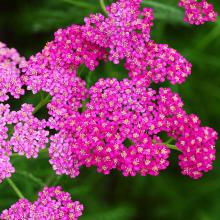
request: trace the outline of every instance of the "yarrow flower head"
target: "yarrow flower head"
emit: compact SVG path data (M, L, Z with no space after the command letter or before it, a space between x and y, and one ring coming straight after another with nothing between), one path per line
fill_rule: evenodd
M202 172L206 172L211 169L215 154L214 145L217 138L217 134L213 129L200 127L200 125L191 123L192 119L195 121L198 116L188 116L183 107L183 103L179 96L166 88L161 88L158 93L152 89L146 89L143 85L143 80L136 82L126 79L120 82L115 79L100 80L97 84L90 89L90 100L87 104L87 110L81 114L77 113L73 115L68 119L65 127L57 134L51 137L51 143L49 151L51 157L50 162L57 174L66 174L74 177L78 175L80 166L96 166L98 171L108 175L112 169L119 169L125 176L130 175L135 176L138 172L142 175L158 175L160 170L166 169L169 164L168 159L170 150L160 137L161 132L165 132L177 142L176 146L182 153L179 158L183 174L196 178L201 177ZM197 143L193 138L200 133L200 143ZM191 162L190 157L198 158ZM188 135L196 131L195 136ZM187 145L188 141L193 144ZM202 146L207 148L202 150ZM184 165L181 161L185 161Z
M10 162L10 158L4 148L0 147L0 183L6 178L10 178L12 173L16 172L15 171L15 170L11 163Z
M150 34L154 18L152 8L144 8L142 12L139 10L141 1L136 1L122 0L112 4L113 5L107 8L108 15L106 19L102 14L92 15L88 18L85 18L85 25L82 27L83 31L83 36L89 41L97 44L101 47L107 48L110 51L108 56L110 61L112 61L117 64L121 60L125 59L125 67L129 72L129 77L134 80L134 79L138 80L141 78L145 78L145 86L149 86L153 80L156 83L162 82L166 79L170 81L174 84L184 82L187 77L191 74L191 64L175 50L163 44L156 44L154 41L150 40Z
M214 129L207 127L201 127L199 117L191 113L191 115L182 117L174 121L173 125L172 134L169 135L173 136L177 140L176 145L181 152L182 152L179 157L179 164L182 170L182 174L187 175L195 179L202 177L203 173L212 170L213 167L212 164L215 159L215 152L216 154L215 146L217 138L217 133Z
M143 51L141 56L128 58L125 63L125 67L129 72L129 76L134 80L138 80L142 78L145 80L145 86L150 86L151 82L158 83L164 82L165 80L169 80L173 84L179 83L179 84L183 83L186 79L191 73L192 65L182 56L174 49L169 47L165 44L157 44L151 40L145 46L147 50Z
M65 72L72 76L76 76L76 72L79 66L83 64L86 65L92 72L98 64L100 59L104 59L106 52L101 48L97 45L85 40L82 36L82 27L77 25L73 25L65 29L60 29L54 34L56 38L52 41L46 44L41 53L37 53L35 56L31 56L27 64L23 69L25 73L24 80L29 89L33 90L35 92L41 90L42 88L47 91L52 93L56 92L57 88L49 85L55 80L58 82L59 78L57 78Z
M138 174L145 175L157 175L169 165L168 159L170 150L161 137L161 133L166 133L176 141L176 148L182 152L179 158L182 174L197 178L212 168L212 163L215 158L215 142L218 134L212 129L207 127L201 127L197 116L189 115L183 110L183 103L180 97L166 88L161 88L157 91L150 88L151 82L159 83L168 80L173 84L182 83L191 73L191 64L174 49L165 44L158 44L150 39L151 31L153 24L153 11L149 8L140 9L141 0L121 0L107 7L107 18L100 14L92 15L85 19L85 26L73 25L65 29L59 29L55 34L55 39L47 44L40 53L30 57L28 62L19 56L15 50L6 48L5 44L0 44L0 66L2 87L0 101L8 100L7 92L17 98L24 93L23 84L34 93L41 91L49 93L46 101L50 120L39 120L33 116L34 107L25 103L19 111L10 111L10 105L1 105L0 109L2 116L0 125L2 137L2 142L0 152L0 162L2 166L0 177L0 181L14 173L14 169L10 163L10 157L13 152L30 157L36 158L40 150L45 148L48 141L49 132L45 128L55 129L57 134L50 136L51 143L49 148L50 162L57 174L65 174L75 178L78 174L81 166L95 166L100 173L109 174L111 170L116 169L122 172L125 176ZM85 81L77 76L77 71L81 65L85 65L92 72L98 65L100 60L109 60L117 64L124 59L125 67L128 71L129 79L125 79L120 82L116 79L101 79L92 87L88 91ZM207 14L212 8L202 0L201 6L195 7ZM201 20L196 11L195 17L189 16L193 23L203 22L207 19ZM189 0L180 2L180 6L191 7L195 2ZM83 112L79 113L86 101L88 102Z
M11 112L11 116L10 121L11 119L12 124L14 124L13 133L12 137L10 138L9 143L12 148L14 152L18 153L20 155L24 155L28 158L32 158L31 157L35 158L37 157L40 150L46 148L46 144L48 143L48 139L47 136L49 135L49 131L45 130L47 124L45 120L40 120L33 116L32 113L34 110L33 105L23 104L20 111L16 112Z
M9 99L8 93L10 93L13 97L18 99L20 96L24 94L23 83L20 77L21 75L21 69L18 67L24 65L25 61L25 58L21 57L17 51L13 48L11 49L7 48L5 44L1 42L0 43L0 103Z
M107 18L101 14L90 15L82 26L73 25L65 29L59 29L55 34L54 40L46 44L42 51L33 56L26 62L15 49L10 49L0 42L0 102L8 101L10 95L17 99L25 93L24 86L35 94L41 91L48 93L35 108L29 104L22 104L20 111L10 111L10 104L0 104L0 184L5 178L10 178L15 169L10 161L12 156L23 155L29 158L37 158L40 151L46 148L48 143L49 161L58 176L64 174L74 178L79 175L81 166L96 167L98 172L108 175L113 170L118 170L125 176L148 175L157 176L169 166L169 157L173 148L179 152L179 164L182 174L197 179L210 170L215 159L215 145L218 135L214 129L202 126L198 116L185 112L184 105L179 95L172 92L170 88L151 89L151 82L158 83L168 80L173 84L183 83L191 73L192 65L180 54L174 49L165 44L158 44L151 39L151 29L153 25L154 16L151 8L140 9L141 0L120 0L106 8ZM73 202L69 193L63 192L61 187L45 187L36 201L32 203L23 197L14 184L15 191L22 199L0 214L1 220L42 220L76 220L82 215L83 207L78 201ZM89 89L85 81L78 76L79 66L84 65L91 71L95 70L101 60L119 64L123 59L129 78L120 81L114 78L101 79ZM186 8L185 21L197 25L216 20L217 15L212 5L203 0L199 2L195 0L180 0L179 6ZM49 120L40 120L33 115L42 107L47 105ZM49 129L54 131L50 134Z
M179 5L180 7L184 7L185 9L185 16L184 21L188 23L198 25L203 24L208 21L215 22L218 14L217 13L214 9L213 5L209 3L205 0L197 1L199 0L180 0Z
M24 219L26 220L37 219L52 220L50 219L59 220L61 219L66 220L76 220L82 215L83 207L77 200L73 202L69 193L63 192L61 187L52 187L51 188L45 187L43 191L39 193L39 197L33 204L26 199L21 199L7 210L4 210L0 216L2 220L15 220Z
M139 9L141 1L140 0L136 1L121 0L108 7L107 8L108 15L106 19L102 14L92 15L88 18L85 18L85 26L83 26L83 33L86 38L90 41L95 43L105 48L110 48L109 56L109 60L117 64L120 62L118 61L128 57L139 55L135 53L139 50L143 50L146 42L150 39L150 32L153 25L153 12L151 8L146 8L141 12Z
M33 106L28 104L23 104L20 111L10 111L10 107L8 104L4 105L5 104L0 104L0 129L1 135L0 139L1 143L0 150L0 161L1 165L0 172L0 183L4 179L10 177L15 170L10 163L10 157L13 152L20 155L24 155L28 158L36 158L40 150L46 148L46 144L48 143L48 139L49 131L45 130L47 124L45 120L41 120L41 121L32 115L33 110Z
M66 117L72 114L78 109L82 107L82 102L86 99L88 91L87 91L85 82L77 76L77 70L81 64L88 67L91 71L95 69L101 59L105 59L105 50L97 45L85 40L82 36L82 26L73 25L65 29L60 29L56 32L54 41L49 42L41 52L30 58L27 64L23 69L24 75L22 76L23 80L27 86L28 90L31 90L36 93L42 90L49 93L52 99L48 106L49 113L52 117L49 119L51 128L58 129L62 127Z
M67 73L63 72L63 73L59 72L59 81L54 80L51 84L54 84L54 88L56 92L53 96L51 101L47 106L49 115L51 116L48 121L48 124L51 129L55 129L58 130L64 127L65 125L66 118L67 118L76 112L80 108L82 107L82 102L87 99L88 92L86 88L86 83L81 78L72 76Z

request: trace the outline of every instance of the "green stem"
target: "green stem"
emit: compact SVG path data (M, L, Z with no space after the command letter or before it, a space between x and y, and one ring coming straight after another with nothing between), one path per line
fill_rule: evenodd
M42 102L44 98L43 91L40 91L40 99Z
M82 67L81 65L78 69L77 74L80 78L81 76L81 74L84 70L86 66L84 65Z
M6 125L8 128L8 139L9 141L12 136L14 132L14 125L13 124L10 124Z
M86 86L88 90L91 86L91 82L92 80L91 79L93 74L95 74L91 71L90 71L87 76L86 81Z
M89 3L77 0L63 0L64 2L74 5L74 6L83 8L90 9L92 8L93 10L95 8L94 5L93 5Z
M218 20L215 27L206 35L202 38L198 42L195 47L197 50L201 51L205 49L209 45L219 37L220 33L220 20Z
M175 150L181 152L175 145L169 144L173 139L169 139L167 142L161 143L156 143L154 140L153 143L157 144L166 145L166 147L172 150Z
M33 112L33 115L37 113L40 109L50 102L51 98L50 94L49 96L48 94L42 101L41 100L39 104L38 102L38 104L35 108Z
M106 6L104 0L99 0L100 5L103 11L107 16L108 14L108 13L106 9Z
M11 179L7 179L7 180L9 184L20 199L24 198L24 196L15 184Z
M175 145L167 144L165 142L165 144L169 149L174 150L181 152Z
M35 183L39 185L40 187L44 187L45 185L42 180L37 177L36 177L31 173L30 173L23 171L16 171L16 174L20 175L31 180Z
M173 138L168 139L165 143L166 144L170 144L173 140Z

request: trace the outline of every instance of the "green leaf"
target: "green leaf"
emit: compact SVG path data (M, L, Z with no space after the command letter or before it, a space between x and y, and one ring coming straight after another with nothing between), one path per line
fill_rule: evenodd
M93 8L94 9L95 8L94 5L90 4L91 3L75 0L61 0L63 1L70 4L74 5L74 6L83 8L92 9Z
M86 216L86 215L80 218L83 220L124 220L131 219L134 215L134 209L132 207L128 206L120 206L110 209L101 211L100 209L98 212L98 213L93 214Z
M162 3L154 1L143 0L142 5L145 6L152 7L155 11L154 10L155 16L155 18L158 19L164 20L168 21L172 23L180 23L185 24L184 21L184 13L181 9L176 6L176 7L170 5L166 3Z

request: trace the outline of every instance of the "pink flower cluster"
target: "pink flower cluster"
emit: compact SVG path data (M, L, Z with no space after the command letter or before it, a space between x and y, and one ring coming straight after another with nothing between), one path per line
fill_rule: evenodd
M65 29L59 29L55 34L55 39L47 44L44 48L41 53L37 53L35 56L31 56L27 64L23 69L25 73L23 79L28 88L29 89L36 93L37 92L42 89L48 92L52 95L56 94L60 88L56 88L60 80L63 85L67 81L76 76L76 72L80 65L85 64L92 72L99 63L98 61L104 58L106 54L105 50L97 45L91 43L83 38L82 33L82 27L77 25L73 25ZM65 73L69 75L69 79L62 79L60 75Z
M186 116L181 119L180 122L176 122L175 126L175 136L179 134L176 145L182 153L179 157L179 164L182 170L182 175L187 175L195 179L202 177L203 173L212 170L212 164L215 159L215 154L216 152L215 147L215 143L217 139L217 133L212 128L206 127L201 127L199 119L196 115L189 115L191 116Z
M138 80L142 78L145 80L145 84L146 86L150 85L152 80L155 83L160 83L165 81L167 78L172 84L183 83L186 79L191 73L192 65L182 56L174 49L169 47L165 44L156 44L154 41L150 40L145 46L146 51L142 53L142 57L136 57L129 58L125 64L125 68L129 71L129 76L134 80Z
M27 64L23 69L24 74L22 78L28 89L36 93L42 90L49 93L52 97L52 101L48 104L49 114L54 118L50 118L51 126L57 129L63 126L64 120L75 111L82 106L81 102L86 99L87 91L85 82L76 76L79 66L85 64L92 72L98 64L98 61L105 58L106 53L104 49L96 45L85 40L82 36L82 26L73 25L65 29L61 29L56 32L54 41L49 42L41 52L30 58Z
M7 151L3 148L1 146L0 151L0 183L1 183L3 179L8 178L12 177L10 176L12 175L10 174L15 172L15 170L11 163L10 162L10 157L8 155Z
M210 169L214 158L214 143L218 135L211 129L188 124L186 128L184 124L190 118L182 108L183 104L178 95L173 93L168 89L161 89L159 93L149 88L145 90L152 82L159 83L167 79L172 83L182 83L191 73L191 64L175 50L164 44L158 44L149 39L153 20L153 10L148 8L139 11L141 1L120 0L107 8L108 15L107 19L101 14L92 15L85 19L85 25L81 26L74 25L65 29L58 30L55 34L55 39L47 44L41 53L32 56L23 70L24 74L22 78L29 89L35 92L42 90L47 92L52 96L52 100L47 106L51 116L47 124L51 129L55 129L59 132L52 136L49 150L50 162L57 174L64 174L74 177L78 175L80 166L96 166L99 172L107 174L113 169L118 169L125 175L147 174L156 175L168 166L168 159L170 151L159 137L161 132L166 132L177 141L177 146L182 152L180 159L180 164L183 174L197 178ZM82 63L92 70L98 65L98 60L108 60L118 63L125 58L125 67L129 72L130 79L119 82L114 79L101 80L88 91L84 81L77 76L77 70ZM191 136L187 136L189 132L199 132L195 136L201 135L201 142L197 143ZM190 150L184 148L180 143L188 143L189 139L193 143ZM85 110L82 114L78 112L85 100L89 100ZM208 149L199 152L192 149L203 146L204 142ZM180 133L175 130L178 125L183 127ZM130 146L125 146L126 141L130 142ZM205 130L210 131L205 136ZM202 161L207 157L206 162Z
M153 11L149 8L145 8L141 13L139 10L141 0L131 1L121 0L107 7L108 15L106 19L102 14L91 15L90 18L85 18L85 26L83 26L83 36L90 41L105 48L110 48L109 56L109 60L114 62L116 65L121 60L128 57L137 56L136 49L141 50L145 48L145 43L149 41L151 28L153 25Z
M7 48L5 44L1 42L0 43L0 103L9 99L9 97L7 93L10 93L13 97L18 99L20 96L24 94L24 89L22 89L23 83L20 77L21 75L21 70L18 65L21 65L25 63L25 59L19 55L17 51L13 48L11 49Z
M16 98L24 94L23 86L35 93L42 91L49 93L45 101L50 116L48 121L37 119L34 115L34 106L24 103L19 111L11 111L9 104L0 104L0 182L9 177L16 171L9 160L13 154L24 155L28 158L37 158L39 151L46 148L50 133L47 128L54 129L57 133L50 136L49 156L51 165L58 175L65 174L73 178L79 175L81 166L91 167L95 166L97 171L106 175L116 168L125 176L146 175L157 175L169 165L170 148L175 148L180 152L179 163L182 173L196 179L200 178L204 173L212 169L212 164L215 158L215 143L217 139L217 134L212 128L202 127L199 118L193 114L188 115L183 108L183 103L179 95L173 92L168 88L161 88L157 90L150 88L151 82L158 83L168 80L173 84L183 83L191 73L191 64L174 49L165 44L158 44L151 39L151 30L154 18L152 9L146 8L140 11L141 0L120 0L107 8L107 18L100 14L92 15L85 19L85 26L73 25L65 29L59 29L55 34L55 39L47 44L40 53L30 57L27 62L18 54L16 50L7 48L5 44L0 43L0 103L9 99L9 94ZM34 219L75 220L82 215L83 207L78 201L73 202L69 193L64 193L60 187L46 188L39 193L39 197L33 204L26 199L21 199L0 215L2 220ZM76 74L80 66L85 65L91 72L98 66L100 60L109 61L117 64L121 61L125 61L125 67L130 78L119 81L115 79L101 79L88 90L85 82ZM212 6L204 0L198 2L194 0L181 0L179 5L186 9L185 21L191 24L202 24L207 21L214 21L217 15ZM164 138L164 134L171 139L174 145L168 144Z
M191 64L175 50L164 44L158 44L150 39L151 28L153 24L153 11L149 7L139 11L141 0L120 0L107 8L108 17L98 14L85 18L85 25L81 26L73 25L65 29L58 30L55 34L55 39L47 44L41 52L31 57L27 63L13 50L7 49L4 45L0 46L2 57L0 67L4 65L6 70L11 68L18 74L9 74L2 72L3 77L13 77L10 81L14 83L16 75L20 90L16 94L23 94L22 86L36 93L42 90L49 93L52 99L47 106L50 117L48 121L40 121L32 115L33 107L25 103L19 112L10 112L8 105L1 105L2 118L0 126L2 135L2 143L0 151L0 162L2 166L0 180L10 176L14 169L10 163L10 157L13 151L28 158L32 157L36 158L40 149L44 149L48 141L49 132L45 130L47 126L59 132L50 137L51 141L49 150L50 162L57 174L64 174L74 177L78 175L80 166L96 166L98 171L107 174L113 169L120 170L125 176L138 174L145 175L158 175L160 171L167 168L170 150L160 137L161 132L166 133L176 141L176 145L181 152L179 164L183 174L196 178L202 177L202 172L206 172L212 168L212 162L215 158L215 151L214 147L217 134L212 128L201 127L197 116L187 114L183 109L183 104L179 96L168 89L161 88L158 92L148 87L152 82L159 83L168 80L172 83L183 83L191 73ZM125 60L125 67L128 71L130 79L126 79L120 82L115 79L101 80L88 90L84 81L76 75L80 65L85 65L92 72L98 65L100 60L110 60L117 64L121 60ZM3 89L3 100L7 99L7 93L11 91ZM8 137L8 124L13 132L12 136ZM88 102L83 112L79 113L84 103ZM6 82L1 85L9 88ZM22 75L18 66L22 69Z
M69 118L64 128L57 134L51 137L51 144L49 149L50 157L50 162L58 175L65 174L74 177L78 175L80 166L96 166L98 171L108 175L112 169L120 170L126 176L130 175L134 176L138 173L142 175L158 175L160 170L166 169L169 164L168 159L170 150L159 136L161 133L165 132L177 142L177 146L181 152L179 164L184 175L188 175L195 179L202 176L202 172L206 172L212 168L212 163L215 158L215 152L214 145L217 138L217 134L213 129L205 127L201 127L198 117L194 115L188 115L183 109L183 103L179 96L166 88L161 88L158 93L154 90L150 88L146 89L143 85L143 80L136 82L126 79L120 82L115 79L100 80L97 84L90 89L90 100L87 104L87 108L82 114L76 113ZM130 144L126 147L126 141Z
M117 64L121 60L125 59L125 67L129 72L129 77L135 80L137 80L144 77L146 86L150 85L152 80L156 83L163 82L166 78L174 84L184 82L187 77L191 74L191 64L175 50L168 47L168 45L161 44L157 44L153 41L150 38L151 27L153 26L153 11L149 8L144 8L142 12L139 10L141 1L135 1L121 0L107 7L108 15L107 19L102 14L91 15L90 18L85 18L85 25L82 27L83 31L83 35L87 40L110 50L108 57L110 61L112 61Z
M43 191L39 193L39 197L33 204L26 199L21 199L7 210L4 210L0 216L1 220L19 220L23 219L28 220L36 219L40 220L61 220L59 219L68 220L76 220L82 215L83 207L78 201L72 201L70 194L62 191L61 187L53 187L49 188L45 187Z
M64 127L66 119L77 111L78 111L78 109L82 107L82 102L86 99L87 95L88 92L86 88L86 84L83 80L78 77L74 77L65 72L61 72L60 71L59 76L60 81L55 81L52 83L58 84L54 86L54 88L59 89L55 95L53 97L51 101L47 106L49 115L51 116L48 121L48 123L51 129L55 129L58 130Z
M180 7L184 7L185 9L185 16L184 21L191 24L199 25L203 24L208 21L215 22L218 14L217 13L214 9L213 5L209 3L205 0L180 0L179 5Z
M0 139L1 143L0 150L0 183L2 180L11 176L11 173L16 172L10 162L10 157L13 152L20 155L24 155L28 158L36 158L40 150L46 148L46 144L48 143L48 139L49 131L46 131L47 122L44 120L41 121L32 115L33 109L33 105L23 104L20 111L10 111L10 107L8 104L4 105L5 104L0 104Z

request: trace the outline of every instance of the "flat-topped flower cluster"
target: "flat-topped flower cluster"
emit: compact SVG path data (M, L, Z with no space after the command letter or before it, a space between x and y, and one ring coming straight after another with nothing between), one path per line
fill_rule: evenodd
M68 118L64 128L59 131L59 133L51 137L51 144L49 150L52 165L57 174L66 174L74 177L79 174L79 170L80 166L96 166L98 171L108 175L112 169L118 169L126 176L130 175L133 176L138 173L144 176L148 174L153 175L158 175L160 170L166 169L169 164L168 159L170 150L160 137L160 134L166 132L172 139L176 141L176 146L181 152L179 159L179 164L184 175L188 175L196 179L202 176L202 172L206 172L212 168L212 163L215 158L215 141L217 137L217 133L211 128L201 126L199 118L195 115L188 115L183 108L183 103L178 94L174 93L168 88L160 88L158 92L150 88L145 88L141 81L136 82L126 79L120 82L115 79L100 79L90 90L90 100L87 104L87 109L81 114L77 112ZM130 140L130 146L126 146L127 140Z
M3 105L5 104L0 104L0 139L1 143L0 152L0 184L4 178L9 178L15 170L10 162L10 156L12 156L12 153L17 153L20 155L24 155L28 158L37 158L39 151L45 148L47 143L48 143L48 139L49 131L46 130L47 122L44 120L40 120L32 115L34 108L32 105L26 104L22 104L21 110L17 111L10 111L10 104ZM9 134L12 133L12 135Z
M206 172L212 169L212 164L215 159L215 143L217 139L217 133L211 128L202 126L198 116L186 113L183 102L178 94L172 92L170 88L161 88L157 90L150 87L152 82L157 83L168 81L173 84L182 84L191 73L192 64L174 49L165 44L158 44L151 39L151 30L154 18L152 8L140 9L141 0L120 0L106 8L108 15L95 14L85 18L85 26L73 25L65 29L59 29L55 34L54 40L46 44L42 51L30 57L28 61L21 57L16 50L7 48L5 44L0 43L0 101L4 102L9 99L9 95L18 98L25 93L25 88L35 93L43 91L49 94L45 102L50 116L48 120L40 120L34 116L36 110L31 104L23 104L20 111L11 111L9 104L0 104L0 182L9 177L15 170L10 162L10 157L15 154L24 155L28 158L37 158L40 150L45 149L49 145L49 160L53 168L58 175L65 174L73 178L79 174L81 166L91 167L96 166L99 173L108 174L114 169L121 171L124 176L149 175L155 176L168 167L171 148L179 151L179 164L182 174L198 179ZM40 195L39 199L33 204L23 199L2 214L2 219L45 219L49 212L56 219L77 219L81 214L82 206L77 203L72 203L68 193L61 192L60 188L46 189ZM101 79L89 89L86 82L77 75L78 68L83 64L91 71L95 70L101 60L108 61L118 64L124 60L124 67L128 72L128 79L118 80L114 78ZM207 21L214 21L217 15L212 5L203 0L199 3L195 0L181 0L179 5L186 9L185 21L191 24L202 24ZM170 138L172 145L162 138L164 133ZM49 129L55 130L56 134L51 135ZM50 198L55 197L57 201Z
M73 202L69 193L63 192L61 187L50 187L52 188L45 187L42 192L40 192L37 200L33 204L26 199L20 199L18 202L11 206L9 210L4 210L0 216L1 220L22 220L20 219L29 220L35 219L38 220L52 220L50 219L57 220L76 220L82 215L83 207L77 200Z
M9 49L1 43L0 51L1 69L1 101L7 101L9 93L17 99L24 93L23 85L34 93L41 91L48 92L52 99L47 106L50 117L48 121L38 119L32 115L33 106L24 104L19 112L10 111L10 105L1 104L1 165L1 181L12 173L14 169L10 163L10 157L12 152L36 158L40 149L44 149L48 141L49 132L45 131L46 127L57 130L58 133L50 137L51 143L49 149L50 161L57 174L66 174L74 177L78 175L80 166L96 166L99 172L107 174L113 169L121 170L124 175L146 174L157 175L160 170L167 168L170 150L160 137L160 133L165 132L176 141L176 147L182 152L179 157L183 174L196 178L201 177L203 172L212 169L212 162L215 158L215 142L217 135L213 129L200 126L199 118L194 115L187 115L183 108L183 104L179 96L166 88L160 88L159 93L149 87L151 82L158 83L168 80L173 84L182 83L191 73L191 64L175 50L164 44L158 44L149 38L153 21L153 11L149 7L139 11L141 1L121 0L107 8L108 16L104 17L101 13L85 18L85 26L72 25L66 29L59 29L55 34L55 39L47 44L40 54L38 53L27 61L19 55L15 49ZM98 66L100 60L108 60L118 64L120 60L125 60L125 67L128 71L130 78L120 82L115 79L101 80L94 86L87 90L85 81L77 76L77 71L80 65L84 65L92 71ZM78 113L85 101L89 99L84 112ZM13 131L11 137L8 136L9 125ZM124 144L127 139L132 143L129 147ZM185 6L190 2L184 2Z
M180 0L179 2L179 6L185 8L185 16L184 21L188 23L198 25L203 24L208 21L215 22L217 17L217 13L214 9L213 5L209 3L205 0Z

